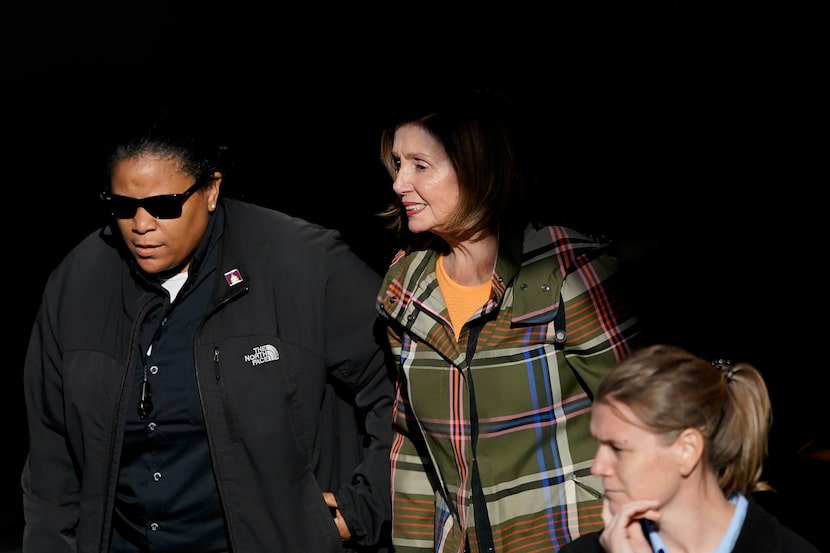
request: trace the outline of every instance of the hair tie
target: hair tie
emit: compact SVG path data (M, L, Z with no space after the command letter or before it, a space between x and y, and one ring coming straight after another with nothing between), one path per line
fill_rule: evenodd
M720 358L712 361L711 364L716 367L719 371L724 377L728 383L732 381L734 374L735 376L736 371L731 360Z

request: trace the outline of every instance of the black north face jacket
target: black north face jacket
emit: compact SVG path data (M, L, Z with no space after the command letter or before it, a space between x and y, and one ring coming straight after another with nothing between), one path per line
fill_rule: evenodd
M225 198L214 215L221 226L220 255L210 307L194 342L195 363L206 430L233 553L339 552L386 543L389 531L389 456L393 391L382 347L374 334L377 321L373 305L381 278L349 249L336 232L269 209ZM49 277L31 335L25 363L24 382L30 449L21 479L25 520L24 553L107 553L127 408L136 408L129 400L139 325L151 295L135 278L124 255L120 237L107 227L88 236L70 252ZM353 533L354 543L343 544L320 493L332 490Z

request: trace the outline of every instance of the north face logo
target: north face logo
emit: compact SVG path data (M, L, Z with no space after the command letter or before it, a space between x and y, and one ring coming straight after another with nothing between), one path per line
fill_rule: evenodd
M273 345L268 344L260 346L253 347L253 353L244 356L244 360L251 363L254 366L264 363L279 360L279 354L276 348Z

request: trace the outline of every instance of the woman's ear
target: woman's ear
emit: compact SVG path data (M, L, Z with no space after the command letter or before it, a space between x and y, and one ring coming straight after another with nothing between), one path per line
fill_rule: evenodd
M211 212L215 209L218 200L220 187L222 183L222 173L218 171L215 171L209 184L206 186L208 194L208 204Z
M677 450L677 456L678 464L681 474L685 477L692 473L700 463L703 455L705 441L701 432L695 428L687 428L681 432L675 442L675 446Z

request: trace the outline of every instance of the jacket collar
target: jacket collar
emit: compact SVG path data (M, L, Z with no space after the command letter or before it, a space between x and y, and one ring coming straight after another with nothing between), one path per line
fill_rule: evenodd
M514 286L509 298L513 311L513 322L535 323L552 320L559 306L559 294L563 277L558 264L551 260L556 233L550 231L550 227L528 225L523 228L505 227L501 229L499 239L499 251L492 280L493 294L483 313L491 312L501 305L508 287L512 282ZM378 305L379 311L409 327L417 320L417 310L429 310L440 313L444 307L433 292L438 285L435 273L435 266L438 254L433 248L408 252L402 250L394 257L380 290Z

